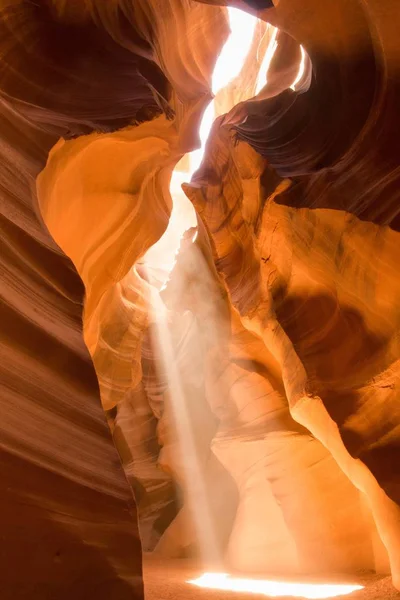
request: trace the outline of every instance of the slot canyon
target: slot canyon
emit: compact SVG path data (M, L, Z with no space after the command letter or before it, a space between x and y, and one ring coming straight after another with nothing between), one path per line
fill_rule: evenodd
M400 5L398 0L0 0L0 600L174 600L290 598L372 600L400 600Z

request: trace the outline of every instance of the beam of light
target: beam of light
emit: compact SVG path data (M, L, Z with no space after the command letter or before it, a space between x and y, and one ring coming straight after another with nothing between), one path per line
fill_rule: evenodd
M214 95L227 86L235 78L239 75L241 71L252 44L257 19L253 16L238 9L228 7L228 12L230 28L231 32L217 60L212 77L212 91ZM199 167L203 157L206 143L210 133L213 122L215 118L215 104L213 99L210 103L204 113L199 132L201 144L200 148L190 153L189 157L190 165L189 178ZM230 106L225 108L228 112L234 106Z
M204 564L213 565L218 565L222 563L215 530L212 520L208 494L206 489L204 476L194 438L189 412L190 400L184 380L186 376L190 377L189 373L180 371L178 365L178 358L176 349L174 345L168 320L168 311L156 289L151 292L151 303L154 316L155 327L153 333L155 345L159 351L160 358L166 373L171 405L174 432L178 440L179 446L178 456L174 457L181 466L186 484L186 494L185 501L189 509L195 528L199 545L200 554ZM198 256L197 267L199 271L205 270L204 277L207 282L210 278L208 270L199 251Z
M215 118L215 110L214 101L212 101L207 107L204 113L199 130L199 135L201 144L199 148L190 153L189 154L189 171L186 175L187 179L190 179L194 172L199 168L203 158L206 143L208 139L211 129L213 123Z
M162 236L147 252L141 261L146 267L149 277L150 284L155 282L151 278L157 271L157 279L159 279L161 284L165 284L168 277L174 266L181 238L184 232L188 229L197 225L197 219L195 210L192 204L188 199L181 188L181 184L187 181L187 175L183 172L175 170L172 174L170 185L170 191L173 202L173 206L167 228Z
M306 54L304 50L303 46L300 46L301 52L301 58L299 66L299 69L295 80L290 87L294 92L296 89L296 85L299 83L303 76L305 68L305 62Z
M187 582L198 587L217 590L231 591L241 593L249 593L273 597L286 597L305 598L313 600L332 598L350 594L355 591L363 589L363 586L358 585L338 584L322 584L283 582L268 580L244 579L231 577L225 573L204 573L201 577Z
M274 28L268 47L263 59L257 79L257 81L255 93L258 94L261 90L267 83L267 76L270 64L272 60L277 47L277 40L276 40L278 29ZM267 32L268 35L268 29Z
M230 81L239 75L252 44L257 19L251 15L238 9L228 7L228 13L231 32L218 58L212 77L212 90L213 94L217 94L220 90L228 85Z

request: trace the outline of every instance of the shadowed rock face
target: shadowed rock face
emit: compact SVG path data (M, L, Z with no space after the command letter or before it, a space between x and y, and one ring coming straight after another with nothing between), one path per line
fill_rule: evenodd
M1 594L3 599L30 598L143 598L141 567L141 550L132 491L126 479L101 407L97 378L82 336L83 285L71 262L55 244L39 215L35 195L35 178L45 165L48 152L60 135L75 136L94 129L109 131L138 118L137 108L152 113L157 106L148 85L137 84L139 75L124 59L129 53L120 48L118 57L105 51L107 43L113 46L112 39L99 40L95 50L87 32L61 26L40 11L39 3L21 2L0 2L1 63L0 68L1 105L0 184L1 229L0 240L1 287L0 298L1 339L0 350L1 421L0 492L2 539L0 577ZM121 95L124 72L141 97ZM109 86L104 74L119 72L118 84ZM99 48L103 53L103 61L94 58ZM87 74L94 70L98 73L91 81ZM88 94L81 93L84 84Z
M3 598L84 598L94 595L103 598L142 598L140 547L133 498L120 464L101 406L96 376L82 337L83 286L71 263L54 244L46 229L35 213L30 194L37 169L29 153L29 127L24 127L25 142L18 148L18 129L9 140L12 147L9 154L4 138L7 128L2 128L1 197L2 202L0 256L1 272L0 317L1 321L0 368L1 405L0 500L2 540L0 578ZM9 113L10 119L5 125L17 127L19 122Z
M141 553L131 489L125 479L100 404L100 398L129 482L136 493L144 547L165 558L201 554L206 526L192 518L193 493L212 524L215 546L229 568L244 572L313 573L372 571L391 573L396 587L400 587L399 231L399 16L396 2L328 0L233 1L137 0L71 2L6 0L0 3L1 267L1 364L2 403L1 512L7 552L1 563L0 580L10 598L76 597L141 597ZM262 22L242 73L216 99L217 115L200 168L182 189L196 210L199 225L184 237L164 291L142 264L147 250L164 234L171 212L170 175L183 155L197 147L199 119L210 98L213 67L228 33L227 13L217 6L230 4L248 11L280 29L265 88L254 98L254 68L269 31ZM179 394L199 461L188 471L176 398ZM168 363L156 332L164 328L173 360ZM298 87L290 89L303 53L305 71ZM23 552L28 556L23 585L16 570ZM170 372L178 373L179 393Z

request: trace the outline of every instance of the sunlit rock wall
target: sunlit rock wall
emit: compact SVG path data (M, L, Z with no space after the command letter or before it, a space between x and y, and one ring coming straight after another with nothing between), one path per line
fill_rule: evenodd
M256 194L248 195L248 183L240 185L240 179L247 179L230 133L217 123L202 167L187 190L214 239L216 262L245 325L259 335L279 363L292 417L310 430L327 448L370 505L380 536L387 548L395 581L399 582L399 486L398 331L398 235L397 231L398 183L398 118L393 103L398 91L397 73L398 57L394 35L395 3L387 2L383 12L376 3L329 3L297 2L281 1L276 8L261 15L302 42L311 59L314 73L309 90L301 95L289 90L273 98L246 104L244 114L246 120L235 128L238 137L249 142L285 180L279 182L270 168L258 174L262 200L249 222L245 212ZM209 185L208 181L222 181L221 189ZM226 207L230 207L230 224L226 218Z
M230 314L224 293L218 301L218 281L206 283L208 277L201 269L201 251L197 243L180 253L164 295L171 303L171 294L181 299L181 308L192 308L202 326L197 341L206 349L205 366L207 401L220 422L211 444L214 453L235 480L240 494L236 515L225 556L230 566L242 571L271 573L354 572L361 570L388 570L387 554L378 534L366 500L344 474L329 451L310 432L291 417L279 365L260 339L244 327L235 311Z
M61 139L50 153L47 167L37 181L41 212L52 235L72 260L83 280L86 290L84 337L97 371L102 401L127 473L136 492L145 549L152 549L172 518L176 515L177 494L171 487L171 477L162 472L158 455L159 447L154 428L157 421L157 411L152 412L146 377L142 380L142 341L149 324L149 286L132 267L162 234L168 224L172 203L169 191L169 181L173 168L184 153L198 146L197 128L202 111L211 97L210 80L216 58L229 29L224 11L189 2L136 3L128 17L149 44L148 53L167 75L171 86L168 95L159 84L158 91L164 95L159 103L166 113L148 121L110 133L95 133L66 141ZM163 553L170 533L166 533L157 550ZM108 24L107 10L98 15ZM181 41L171 48L170 37ZM195 543L191 540L183 546L193 547ZM213 39L207 37L210 30L214 32ZM118 42L125 43L118 31ZM171 108L166 108L167 98Z

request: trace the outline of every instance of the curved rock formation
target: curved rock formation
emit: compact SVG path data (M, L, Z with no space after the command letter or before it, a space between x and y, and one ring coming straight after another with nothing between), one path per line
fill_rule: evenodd
M162 235L167 226L172 206L169 185L172 170L181 157L196 141L195 129L201 111L210 95L208 83L219 45L226 32L226 21L222 12L207 9L202 28L197 28L195 36L187 36L172 54L167 52L168 25L191 29L198 13L196 6L178 1L169 5L164 14L156 13L150 2L136 5L140 18L142 9L154 27L158 27L154 45L154 55L163 66L174 86L173 105L176 116L171 120L162 116L145 123L106 135L94 134L66 142L61 140L51 151L46 168L38 180L40 210L53 237L74 263L85 285L86 297L84 324L85 340L99 374L103 405L106 410L115 406L125 393L140 382L140 336L146 325L146 287L132 270L133 266ZM109 320L116 322L117 337L106 342L107 349L115 348L113 356L118 364L126 358L126 376L120 377L124 366L110 363L109 356L104 363L100 347L104 329ZM210 47L206 42L206 25L221 33ZM129 345L130 355L120 348L122 338ZM127 315L124 324L117 315L118 310ZM115 373L115 386L107 385L107 380L112 381ZM183 58L190 53L191 62L185 63ZM134 296L129 298L123 288ZM110 210L110 201L113 208L113 219ZM131 369L132 362L139 368ZM94 213L98 223L93 223Z

